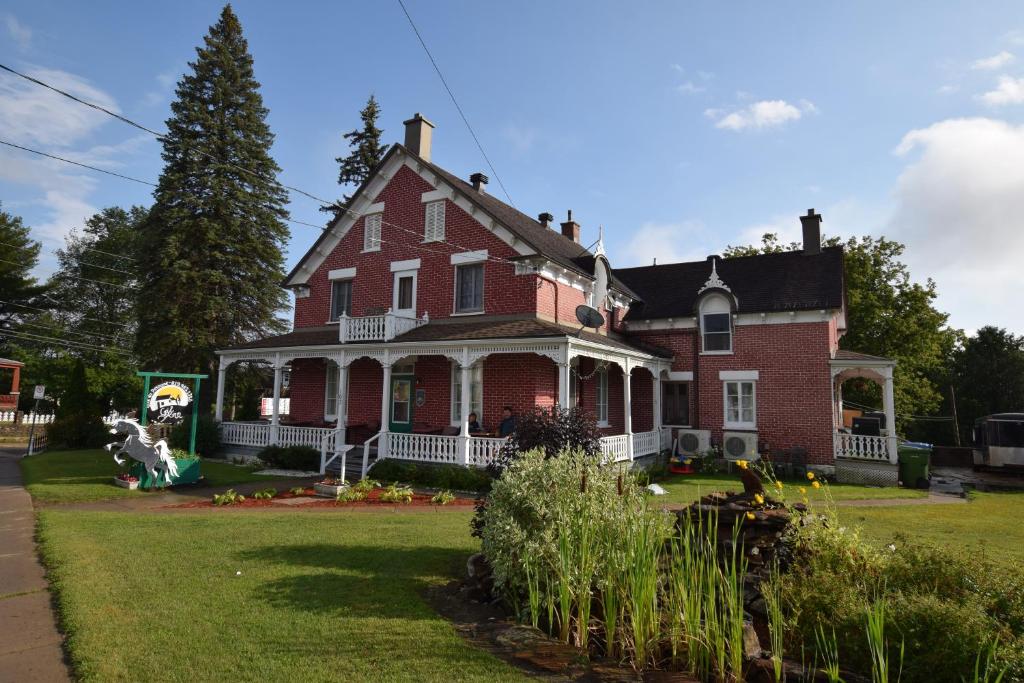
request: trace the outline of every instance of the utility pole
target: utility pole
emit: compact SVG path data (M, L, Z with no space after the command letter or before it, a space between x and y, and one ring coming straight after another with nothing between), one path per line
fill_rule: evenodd
M961 438L958 417L956 402L955 389L953 385L950 385L950 391L951 397L956 446L961 447Z

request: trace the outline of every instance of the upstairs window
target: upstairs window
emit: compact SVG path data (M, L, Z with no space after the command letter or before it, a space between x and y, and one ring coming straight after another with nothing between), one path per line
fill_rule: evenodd
M445 238L445 203L444 200L427 203L425 207L425 219L424 242L443 241Z
M352 280L336 280L332 282L331 306L330 313L330 321L337 321L341 315L351 316L352 308Z
M364 217L364 240L363 251L376 251L380 250L381 244L381 238L382 214L372 214Z
M395 304L394 308L398 311L409 311L414 309L415 304L414 293L415 279L413 275L404 275L396 278L396 285Z
M484 310L483 299L484 275L484 265L480 263L456 266L455 313L464 313L481 312Z
M701 305L701 328L703 343L703 353L728 353L732 351L731 308L727 299L720 295L713 295L706 298Z

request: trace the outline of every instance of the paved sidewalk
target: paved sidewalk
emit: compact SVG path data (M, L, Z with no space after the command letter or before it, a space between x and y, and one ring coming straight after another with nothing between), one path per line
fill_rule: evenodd
M58 630L44 571L38 560L34 538L35 520L31 498L22 486L18 461L23 449L0 448L0 683L28 681L70 681L71 677L65 661L62 646L63 637Z

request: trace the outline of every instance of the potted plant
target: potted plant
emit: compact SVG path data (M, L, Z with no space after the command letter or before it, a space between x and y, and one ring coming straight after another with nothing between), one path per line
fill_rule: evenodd
M348 485L341 477L327 476L319 482L314 483L313 488L317 496L335 499L337 499L339 493L348 488Z
M126 472L122 472L114 477L114 481L115 485L132 490L138 489L140 481L138 477Z

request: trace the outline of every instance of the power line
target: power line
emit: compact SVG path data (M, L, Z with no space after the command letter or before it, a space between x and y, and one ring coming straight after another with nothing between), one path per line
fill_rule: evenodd
M19 332L6 330L1 330L0 336L8 336L29 341L42 342L58 342L66 348L70 348L74 350L86 350L110 352L122 355L131 356L131 353L111 347L93 345L69 340L23 332Z
M46 309L18 303L0 300L0 304L11 305L34 310L46 313L52 312L51 309ZM101 323L123 327L132 327L129 324L119 323L92 318L85 316L81 316L83 320L88 320ZM56 301L54 302L60 304L61 302Z
M69 278L95 284L106 285L126 289L134 289L127 285L90 279L78 276L67 275ZM16 262L3 259L0 259L0 262L16 265L23 265Z
M75 165L81 167L98 172L154 187L158 186L154 183L142 180L97 167L75 161L29 148L6 141L0 139L1 144L52 159Z
M41 325L34 323L19 321L17 324L43 330L54 334L59 333L68 334L83 337L104 339L113 342L121 341L115 336L105 335L97 333L92 333L80 332L59 327L55 325ZM19 331L15 329L0 327L0 331Z
M437 63L426 44L410 14L402 0L397 0L414 32L457 110L483 157L509 202L513 207L515 206L505 186L485 151L480 141L453 93Z

